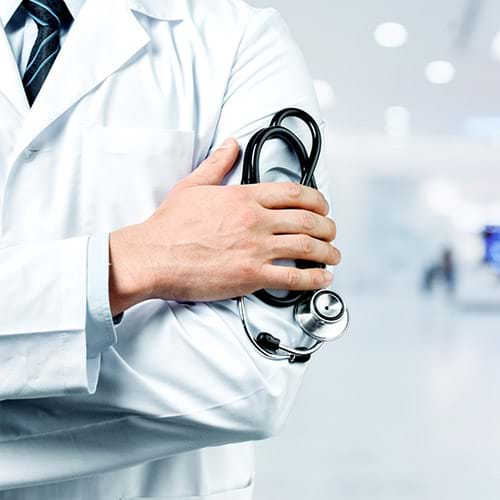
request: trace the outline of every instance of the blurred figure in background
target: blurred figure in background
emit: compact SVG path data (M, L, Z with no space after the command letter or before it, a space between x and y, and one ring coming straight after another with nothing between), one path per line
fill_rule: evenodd
M423 288L425 293L432 293L436 284L442 283L444 284L449 295L454 295L456 288L456 266L453 251L451 248L445 248L442 253L439 260L427 268L424 273Z

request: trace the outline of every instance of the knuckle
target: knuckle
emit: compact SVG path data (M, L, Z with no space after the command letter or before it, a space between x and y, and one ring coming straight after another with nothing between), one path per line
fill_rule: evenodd
M233 185L229 186L226 186L226 191L228 187L231 191L233 196L238 200L243 200L247 198L248 196L247 187L246 185Z
M302 194L302 189L301 185L291 182L286 182L284 187L285 191L285 194L292 199L295 199L299 198Z
M259 213L253 208L248 208L243 210L241 214L241 225L247 229L254 229L259 225L261 221L261 217Z
M233 186L235 189L236 195L240 201L244 201L255 200L256 195L259 193L258 187L255 185L239 185Z
M279 243L279 240L277 240L273 238L267 238L261 246L260 248L268 255L273 257L278 256L279 256L284 253L282 252L284 251L283 244Z
M252 192L249 185L235 185L233 186L225 186L225 190L228 187L231 189L232 199L228 200L236 206L246 204L253 199Z
M311 273L312 275L311 282L312 280L313 286L314 286L319 289L320 288L324 285L324 280L323 273L319 271L315 271Z
M296 288L299 283L300 279L299 272L297 269L293 268L289 268L286 272L285 277L285 283L287 287L292 288Z
M313 239L307 236L304 236L300 238L300 248L303 254L308 255L312 253L314 249L314 243Z
M240 270L241 273L243 277L247 280L253 280L253 279L258 273L258 268L252 261L248 260L246 261L241 263Z
M205 159L203 163L207 164L216 163L220 162L224 157L224 154L222 150L217 149Z
M247 259L246 262L242 262L239 268L240 276L244 279L246 283L253 283L258 282L262 273L262 264L259 264L259 262L253 259Z
M301 216L302 218L302 227L306 230L311 230L315 227L316 223L315 218L310 212L303 212Z

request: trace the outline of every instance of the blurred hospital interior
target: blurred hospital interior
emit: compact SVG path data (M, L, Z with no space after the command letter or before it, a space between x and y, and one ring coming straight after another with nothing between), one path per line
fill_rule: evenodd
M324 348L312 362L285 430L278 438L258 444L257 500L499 500L500 490L500 2L494 0L308 0L250 0L254 6L275 8L282 14L308 61L328 129L326 143L333 204L338 228L337 244L344 254L342 265L335 271L335 288L347 296L353 321L348 336Z

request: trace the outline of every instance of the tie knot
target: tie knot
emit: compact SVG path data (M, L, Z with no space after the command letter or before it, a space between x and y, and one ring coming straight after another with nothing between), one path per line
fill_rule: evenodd
M23 5L32 19L36 22L39 27L50 27L54 29L59 29L61 25L72 22L72 17L64 1L65 0L22 0Z

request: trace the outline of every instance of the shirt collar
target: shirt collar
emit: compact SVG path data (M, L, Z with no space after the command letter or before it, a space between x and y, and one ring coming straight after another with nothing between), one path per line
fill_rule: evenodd
M21 4L21 0L0 0L0 21L5 28ZM75 19L83 6L85 0L65 0L66 5L68 8L74 20Z

